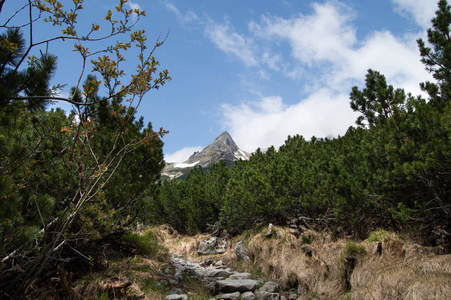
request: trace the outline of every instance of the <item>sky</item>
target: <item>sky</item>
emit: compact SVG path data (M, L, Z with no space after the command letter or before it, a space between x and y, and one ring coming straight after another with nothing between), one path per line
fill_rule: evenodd
M426 39L426 32L437 8L437 0L305 0L301 1L275 0L222 1L178 0L134 0L128 2L128 6L146 11L147 16L139 22L138 27L146 30L150 42L169 33L165 43L154 52L162 68L169 70L172 81L157 91L149 91L138 108L138 115L144 116L145 123L151 121L154 129L164 128L170 132L163 137L165 158L169 162L183 162L195 151L203 149L224 131L228 131L239 147L248 152L254 152L257 148L280 147L289 135L301 135L308 139L312 137L335 137L345 134L349 126L354 126L357 115L349 106L349 93L354 85L363 88L367 70L371 68L385 75L389 83L415 95L422 94L418 83L433 79L421 63L416 41L420 38ZM50 44L47 49L59 57L56 82L73 86L79 76L80 60L74 56L70 42L63 44ZM96 21L103 28L102 18L116 3L112 0L86 0L85 15L80 15L80 26ZM8 16L27 1L6 1L0 19L3 24ZM47 23L47 27L36 26L35 39L44 38L45 34L55 34ZM68 94L68 87L60 93ZM64 5L72 1L61 1ZM68 105L58 104L68 109Z

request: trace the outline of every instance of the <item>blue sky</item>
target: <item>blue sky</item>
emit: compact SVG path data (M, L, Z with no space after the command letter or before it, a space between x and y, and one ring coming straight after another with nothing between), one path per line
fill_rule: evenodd
M415 39L423 38L437 7L437 0L379 0L279 1L271 0L235 1L135 0L128 3L129 7L138 7L146 11L147 17L141 20L138 27L146 29L150 41L155 40L160 32L164 35L170 30L168 40L154 53L163 68L167 68L173 80L158 91L149 91L137 111L156 128L164 127L170 133L163 138L166 161L181 162L194 152L206 147L223 131L228 131L242 150L250 152L273 145L277 147L283 144L288 135L300 134L308 139L314 135L318 137L334 137L344 134L349 126L354 125L356 116L349 107L349 93L355 84L362 87L367 69L372 68L386 75L389 83L415 94L420 94L419 83L431 79L420 61ZM74 85L80 63L72 52L72 44L64 45L49 45L49 51L59 56L59 67L55 82ZM80 16L88 24L96 19L102 27L101 19L116 1L109 0L89 1L85 3L86 15ZM0 22L4 22L6 15L27 1L6 1ZM37 29L36 38L41 38L55 29L44 27Z

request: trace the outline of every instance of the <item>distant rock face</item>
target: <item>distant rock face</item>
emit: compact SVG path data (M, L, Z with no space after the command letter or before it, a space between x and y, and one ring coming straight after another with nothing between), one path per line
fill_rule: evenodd
M206 167L222 160L227 161L248 160L250 156L250 154L240 149L233 140L228 132L222 132L214 141L214 142L199 152L194 152L187 161L180 163L167 163L166 167L162 170L162 175L172 178L176 178L183 175L182 169L191 168L197 166Z

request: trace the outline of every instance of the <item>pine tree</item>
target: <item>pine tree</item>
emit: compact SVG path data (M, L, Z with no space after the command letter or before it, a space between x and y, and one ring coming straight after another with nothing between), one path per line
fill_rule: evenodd
M447 0L440 0L438 3L438 9L436 12L436 17L432 19L432 28L428 29L427 34L429 43L432 47L428 47L421 38L417 41L422 59L421 60L425 65L427 70L433 74L433 76L437 81L437 83L427 82L421 84L421 88L429 94L431 102L442 108L448 103L451 95L451 38L450 34L451 28L451 7L447 2Z

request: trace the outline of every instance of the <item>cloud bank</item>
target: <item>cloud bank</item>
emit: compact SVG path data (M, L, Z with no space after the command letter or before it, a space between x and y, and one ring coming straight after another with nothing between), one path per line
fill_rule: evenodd
M357 115L350 109L348 96L353 85L362 86L368 69L372 68L381 72L387 77L388 82L396 87L401 87L414 94L420 94L419 82L431 79L420 62L416 41L417 36L409 35L398 37L387 31L376 31L369 34L362 40L358 40L356 34L356 26L353 22L355 13L352 9L336 1L322 3L313 3L313 13L307 15L299 14L292 18L283 18L275 16L263 16L259 22L249 22L249 37L242 35L240 40L255 40L257 45L265 43L266 51L248 51L248 56L252 53L253 57L246 59L271 76L284 76L292 80L296 79L304 85L308 95L297 99L295 104L287 105L279 95L263 96L259 99L250 101L245 99L238 105L225 104L221 106L223 117L223 126L228 129L236 141L244 150L252 152L258 147L279 146L285 141L288 135L300 134L308 139L312 136L323 137L334 137L345 134L348 127L354 124ZM279 54L277 46L282 42L289 45L290 55L286 58ZM269 60L268 46L274 55L273 60ZM289 70L288 65L296 66L299 70ZM228 54L234 53L222 48L218 48Z
M416 34L411 33L400 36L386 30L369 32L363 39L358 39L356 32L358 27L355 21L358 12L337 0L311 3L311 13L307 14L300 13L289 18L283 18L279 16L262 15L258 21L248 21L247 31L237 31L229 21L217 22L209 18L205 21L197 20L198 24L204 26L204 35L219 51L243 65L243 72L253 75L245 77L253 90L248 93L258 96L251 99L244 95L239 104L234 105L225 103L219 107L223 118L219 121L224 130L228 130L239 146L249 152L273 145L277 147L283 144L288 135L301 134L307 139L313 136L320 137L334 137L345 134L348 127L354 124L357 116L349 106L349 93L354 85L363 86L366 73L369 68L379 71L386 76L389 84L403 88L414 95L422 93L418 83L432 79L421 64L416 42L424 33L424 28L428 27L436 9L436 5L431 5L431 0L392 0L394 10L406 18L413 18L422 29ZM265 86L270 85L272 78L284 79L302 87L304 92L294 99L283 99L276 91L269 95L263 92ZM174 14L182 15L173 7Z

